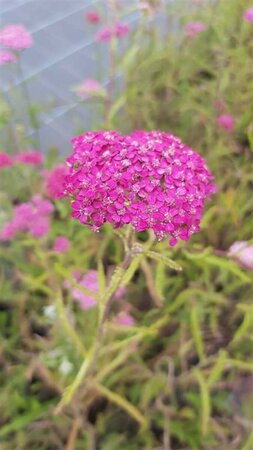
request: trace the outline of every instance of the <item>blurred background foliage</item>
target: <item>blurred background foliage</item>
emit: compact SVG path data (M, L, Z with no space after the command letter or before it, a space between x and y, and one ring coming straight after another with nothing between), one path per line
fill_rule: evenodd
M116 47L113 71L124 73L124 88L111 98L103 122L96 125L128 132L136 128L170 130L191 146L202 153L215 176L218 191L203 218L202 231L187 243L180 243L174 248L170 248L167 241L157 243L155 248L178 263L183 270L178 272L167 266L164 261L143 260L139 269L133 272L124 297L115 301L111 317L123 310L129 311L135 320L135 325L128 327L119 326L112 320L108 326L106 340L98 358L95 374L72 401L60 414L54 413L64 390L73 380L82 360L82 345L88 347L92 339L97 316L96 309L82 310L66 288L66 281L74 271L96 269L102 257L107 276L121 260L123 251L121 242L108 226L98 235L70 219L69 205L62 200L57 200L50 234L42 239L23 236L1 245L0 300L0 450L119 450L253 450L253 338L252 271L228 257L228 249L236 241L252 241L253 95L252 67L253 45L253 24L243 20L244 11L252 5L248 0L220 0L209 2L195 1L191 14L186 14L188 0L177 0L169 10L178 21L178 32L161 37L159 29L150 27L149 15L161 7L159 2L149 1L150 10L144 12L139 28L130 35L129 45L123 56ZM1 169L1 199L0 224L4 223L11 212L12 206L43 190L42 175L32 167L17 167ZM52 252L52 243L57 235L65 235L71 242L71 249L62 255ZM14 153L16 139L22 146L26 130L18 123L15 129L9 128L10 138L8 151ZM208 28L193 39L185 36L185 25L191 21L202 21ZM7 128L11 113L6 102L2 100L0 108L0 125ZM217 120L222 113L234 117L234 127L228 133ZM50 149L46 155L45 168L52 168L59 159L57 149ZM67 336L69 322L77 334ZM147 241L144 233L139 236L140 241Z

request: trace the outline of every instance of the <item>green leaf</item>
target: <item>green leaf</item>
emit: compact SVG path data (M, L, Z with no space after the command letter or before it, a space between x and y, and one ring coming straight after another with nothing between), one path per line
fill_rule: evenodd
M121 284L122 286L126 286L131 280L135 273L138 269L141 261L144 256L144 252L143 254L139 254L135 256L130 264L130 265L124 274Z
M166 272L165 267L166 267L163 261L159 261L156 267L155 278L155 287L158 294L163 300L164 298L164 294L166 279Z
M105 275L103 263L101 258L99 258L98 261L97 268L98 272L99 290L100 296L105 292L106 286L106 277Z
M191 309L190 315L191 329L198 355L200 361L203 361L205 357L204 346L201 330L201 324L199 312L197 305L194 305Z
M247 135L250 146L251 151L253 151L253 123L251 123L248 128L247 131Z
M109 285L101 299L101 303L104 304L105 304L110 297L114 294L119 287L122 281L124 274L124 270L123 268L119 266L118 268L117 266L114 272Z
M197 369L195 369L194 373L198 382L200 388L201 402L201 430L204 437L207 434L211 411L210 398L208 386L201 372Z
M7 425L1 427L0 434L1 438L11 433L16 432L30 424L32 422L36 420L41 416L42 416L44 412L48 412L49 407L50 403L48 401L47 403L43 403L43 406L40 406L38 410L32 412L21 416L19 415Z
M209 387L210 386L211 386L217 382L220 378L225 367L226 360L227 354L224 350L220 351L218 358L216 361L214 366L211 371L207 382Z
M95 292L88 289L87 289L78 283L71 273L66 270L63 266L58 263L56 263L55 262L54 267L57 273L63 277L64 279L68 280L72 283L74 287L78 288L80 291L85 293L85 294L97 299L98 298L98 294Z
M118 113L121 108L125 105L126 101L126 95L121 95L113 104L111 107L108 118L109 122L112 122L114 118Z
M148 257L157 261L161 262L170 268L177 271L182 271L182 267L177 263L171 259L164 255L153 251L148 251L146 254Z

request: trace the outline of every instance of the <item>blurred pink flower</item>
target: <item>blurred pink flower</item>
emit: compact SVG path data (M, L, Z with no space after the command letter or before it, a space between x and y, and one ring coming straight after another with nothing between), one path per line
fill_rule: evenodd
M18 230L17 231L17 226L14 220L5 224L3 228L0 233L0 240L5 241L6 241L10 240L14 238Z
M89 309L96 305L96 299L86 294L76 287L75 287L71 289L71 291L72 297L79 302L80 307L85 310ZM87 289L96 293L98 292L98 275L96 271L95 270L91 270L85 274L78 282L80 285Z
M20 231L25 232L29 232L35 237L41 237L47 234L49 230L50 226L50 222L49 215L53 212L54 208L52 204L47 200L43 199L40 195L36 195L32 197L30 202L22 203L14 207L14 213L12 218L9 222L5 224L0 234L0 240L7 240L11 239Z
M115 34L117 38L122 38L127 36L129 32L130 29L128 24L122 23L123 22L119 22L115 24Z
M139 10L146 12L151 13L152 11L151 5L146 1L140 1L137 6Z
M122 38L127 36L130 30L129 25L121 22L118 22L113 25L104 27L98 32L96 36L96 40L99 42L105 42L109 41L113 38Z
M105 91L103 87L100 83L93 79L86 79L79 85L74 89L79 97L84 98L95 96L105 96Z
M10 63L18 61L15 54L8 51L2 50L0 50L0 65L4 65Z
M99 42L106 42L111 40L113 36L112 30L110 26L105 26L98 32L96 36L96 40Z
M252 7L248 9L244 12L244 20L245 20L252 23L253 21L253 7Z
M82 276L79 272L72 273L79 285L94 292L94 293L98 293L99 289L99 285L98 274L96 270L91 270ZM97 302L96 299L88 295L83 292L77 287L72 287L70 280L65 280L64 285L67 289L70 289L71 294L73 298L79 302L81 308L85 310L89 309L96 305ZM114 299L119 299L125 292L125 288L119 288L114 295Z
M244 267L250 270L253 270L253 245L248 243L247 241L236 241L230 247L228 253L228 255L237 261Z
M114 297L115 299L119 299L123 297L123 295L124 297L126 293L126 289L125 287L121 287L115 292Z
M132 326L135 324L135 320L134 319L128 312L123 311L114 317L116 318L114 319L117 324L123 326Z
M38 215L39 216L35 217L33 223L30 225L29 230L31 233L33 237L42 237L49 233L50 225L50 221L48 217L42 216L42 217Z
M99 13L95 10L90 10L85 13L85 17L87 21L88 22L92 24L97 24L101 22L101 17Z
M43 174L45 182L45 186L46 192L48 196L49 197L55 200L56 200L62 197L63 195L65 180L66 175L67 176L68 172L68 168L66 165L60 164L53 168L49 171L44 171Z
M220 127L224 129L224 131L228 132L228 133L233 131L234 127L235 119L233 116L226 114L222 114L217 118L217 122Z
M8 154L4 152L0 152L0 169L6 167L11 166L13 164L13 160L12 159Z
M32 150L30 151L26 151L19 153L15 156L15 160L16 162L25 164L30 165L38 165L42 163L44 158L43 154L40 152L36 150Z
M0 44L8 48L18 51L31 47L33 43L32 38L30 33L23 25L13 24L12 25L8 25L3 28L0 32Z
M54 211L54 207L52 203L48 200L47 199L43 199L40 194L37 194L32 197L33 206L34 205L37 211L40 215L46 215L50 214Z
M186 24L185 29L185 33L187 37L193 38L197 36L200 33L206 30L207 29L207 25L205 23L201 22L190 22Z
M63 236L58 236L55 240L53 248L53 252L54 251L58 253L63 253L68 251L70 246L70 240Z

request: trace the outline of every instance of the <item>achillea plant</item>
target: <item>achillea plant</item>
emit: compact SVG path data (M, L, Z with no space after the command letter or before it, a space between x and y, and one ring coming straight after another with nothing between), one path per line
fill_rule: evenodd
M149 257L167 264L173 269L180 270L179 266L164 255L152 250L153 244L170 235L170 244L175 246L178 238L187 241L191 234L198 231L205 200L215 192L213 177L206 167L203 158L171 134L158 131L149 132L137 131L129 135L122 135L115 131L93 131L72 139L74 152L66 159L70 170L66 178L65 195L71 198L72 217L89 226L94 231L98 231L106 222L111 224L119 233L123 243L125 253L123 261L116 268L108 286L102 261L99 262L99 274L95 271L88 272L81 281L80 285L91 292L92 296L81 291L79 287L73 289L72 294L84 310L97 305L99 310L95 336L76 378L66 391L57 409L61 411L62 407L72 401L73 397L83 380L93 374L106 332L106 327L114 300L128 283L136 270L143 264L146 271L145 257ZM126 326L131 326L135 323L132 316L122 313L116 318L116 323ZM147 421L128 403L124 408L143 425L147 425ZM137 239L136 233L144 231L149 233L149 239L143 244Z

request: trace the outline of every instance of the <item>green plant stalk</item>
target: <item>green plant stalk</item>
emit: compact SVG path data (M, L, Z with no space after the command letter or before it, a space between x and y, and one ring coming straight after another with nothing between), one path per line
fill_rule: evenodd
M99 300L99 318L96 333L93 344L86 354L83 364L82 364L78 373L72 384L67 387L59 404L56 410L57 414L61 411L63 407L70 403L79 387L82 384L83 380L88 378L93 372L98 356L99 350L105 331L105 323L108 317L114 294L120 286L124 277L124 275L130 265L140 254L140 246L134 243L126 254L122 264L116 269L108 287ZM151 240L149 245L152 245L153 240Z
M84 346L79 337L75 331L70 324L66 316L62 297L62 293L59 291L56 296L56 306L58 311L59 317L62 323L63 327L73 343L77 349L84 358L86 358L87 352L87 351Z
M36 139L38 143L39 147L40 145L40 138L39 134L38 127L34 125L32 118L32 107L28 90L28 88L24 75L21 63L21 60L19 55L17 55L17 65L18 73L22 81L21 83L22 87L23 95L24 98L26 103L26 107L28 115L30 125L33 129L35 132Z
M130 403L124 398L118 394L112 393L109 389L104 386L100 384L99 380L101 380L109 373L127 357L129 352L124 351L124 354L119 354L119 356L114 360L112 362L104 371L100 373L97 379L91 381L92 386L96 389L109 400L117 405L123 409L139 423L143 427L147 427L147 422L145 418L139 411L139 410ZM62 323L64 329L82 356L86 358L87 352L79 338L76 332L70 324L66 316L63 303L61 292L59 292L57 296L57 306L59 313L59 317ZM77 383L79 382L79 379L83 377L83 371L85 371L87 363L87 359L85 359L84 363L78 373L79 377L76 377ZM59 403L55 410L55 414L57 414L61 411L63 404ZM66 390L63 396L72 395L71 391L69 392Z

